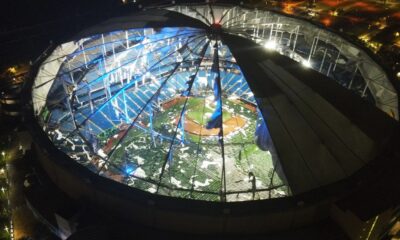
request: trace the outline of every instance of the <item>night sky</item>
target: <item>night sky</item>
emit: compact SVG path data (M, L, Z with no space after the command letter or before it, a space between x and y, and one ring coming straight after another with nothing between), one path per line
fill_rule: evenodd
M21 60L32 60L40 54L47 46L50 40L56 41L72 34L80 30L84 27L93 24L97 21L105 19L122 4L118 1L114 0L82 1L74 0L70 1L60 0L56 1L48 0L41 0L37 1L23 0L18 1L8 0L3 0L0 4L0 66L17 63Z
M139 4L144 6L152 4L157 5L171 3L171 1L159 0L137 0L135 4L123 5L121 0L17 0L2 0L0 4L0 68L26 61L33 60L43 52L49 44L50 39L55 42L72 36L84 28L95 24L114 16L138 10ZM197 0L184 2L205 2Z

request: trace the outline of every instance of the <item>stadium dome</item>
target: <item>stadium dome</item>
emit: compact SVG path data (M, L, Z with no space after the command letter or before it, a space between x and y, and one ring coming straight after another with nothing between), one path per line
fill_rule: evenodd
M81 46L66 57L48 91L45 105L38 101L36 107L45 121L44 129L56 145L73 159L101 175L142 190L170 196L221 202L226 197L228 201L250 200L255 197L253 191L257 192L257 199L285 196L291 193L284 179L268 128L246 79L230 50L215 34L204 29L189 27L165 27L160 29L142 28L96 35L78 41ZM77 43L70 42L62 45L62 50L76 47Z
M393 118L398 118L397 94L381 67L362 49L333 33L307 22L266 11L252 10L237 6L192 5L188 6L172 6L165 9L149 9L133 15L115 18L81 32L71 40L55 46L38 68L32 87L33 111L39 126L54 146L69 158L60 165L79 164L79 171L89 171L103 179L111 179L117 189L122 185L147 196L165 196L169 199L198 200L202 202L266 202L278 199L297 199L307 193L343 182L370 162L377 159L397 126ZM64 169L57 173L48 167L49 174L63 186ZM95 180L84 180L84 185ZM71 192L74 187L64 187Z

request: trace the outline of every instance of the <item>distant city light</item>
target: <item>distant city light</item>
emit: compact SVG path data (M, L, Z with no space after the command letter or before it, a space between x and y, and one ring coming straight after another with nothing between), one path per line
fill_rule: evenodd
M8 69L8 70L10 73L15 74L17 72L16 67L11 67L9 68Z
M313 17L316 16L316 13L312 11L311 11L307 13L309 14L308 15Z
M332 24L332 20L331 19L327 17L327 18L322 19L321 22L323 24L327 27L328 27Z

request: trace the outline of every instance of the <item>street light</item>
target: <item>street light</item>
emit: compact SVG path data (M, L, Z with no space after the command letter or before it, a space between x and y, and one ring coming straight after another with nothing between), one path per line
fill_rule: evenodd
M3 150L1 153L3 157L5 156L5 152Z

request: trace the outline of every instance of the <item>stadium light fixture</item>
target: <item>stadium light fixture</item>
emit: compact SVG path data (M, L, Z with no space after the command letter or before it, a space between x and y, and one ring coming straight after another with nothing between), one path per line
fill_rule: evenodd
M311 68L312 66L311 62L308 60L303 60L302 63L303 66L307 68Z
M265 48L269 50L276 50L277 46L277 45L276 41L270 40L268 40L264 45Z

